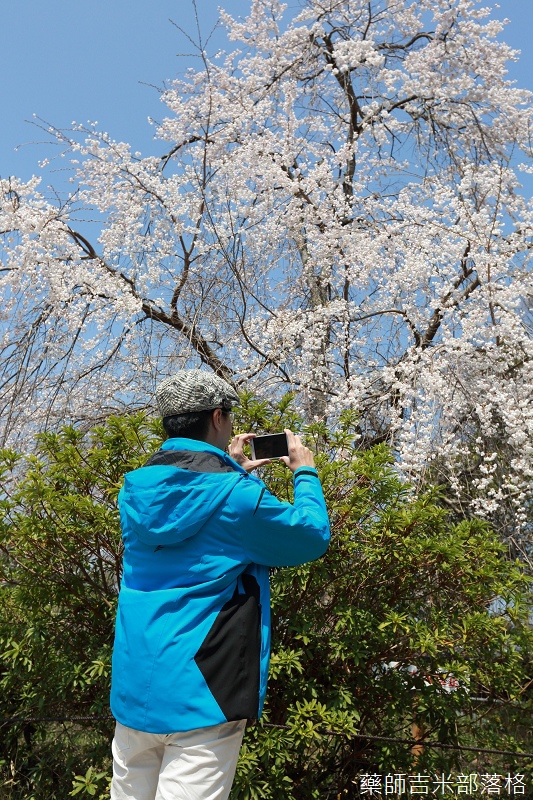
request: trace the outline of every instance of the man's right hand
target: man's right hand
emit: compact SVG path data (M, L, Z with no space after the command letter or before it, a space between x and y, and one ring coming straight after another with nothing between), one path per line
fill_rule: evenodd
M289 468L294 473L300 467L305 466L310 467L314 467L314 456L311 450L302 444L300 437L288 429L284 429L287 437L289 455L280 457L280 458Z

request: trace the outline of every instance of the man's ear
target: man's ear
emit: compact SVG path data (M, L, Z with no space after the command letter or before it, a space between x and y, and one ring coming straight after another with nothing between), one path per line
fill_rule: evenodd
M217 431L221 430L222 424L222 411L219 407L213 410L211 417L212 427Z

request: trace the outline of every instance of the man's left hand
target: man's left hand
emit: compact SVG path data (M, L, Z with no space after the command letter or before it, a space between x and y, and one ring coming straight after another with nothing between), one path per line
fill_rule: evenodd
M270 463L271 459L266 459L250 460L244 453L243 449L245 444L246 444L258 434L253 433L247 433L243 434L240 434L234 437L228 447L229 456L248 472L250 472L260 466Z

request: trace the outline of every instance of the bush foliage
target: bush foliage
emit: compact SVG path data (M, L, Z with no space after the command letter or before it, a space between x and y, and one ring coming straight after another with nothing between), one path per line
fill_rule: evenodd
M532 752L533 745L526 721L531 714L532 630L527 618L531 605L531 583L519 563L512 563L487 524L475 518L451 525L434 489L417 496L397 476L390 452L383 444L361 453L354 446L355 417L347 413L336 432L320 424L305 427L305 435L314 449L332 523L332 542L325 558L298 568L275 569L272 574L273 642L269 689L264 718L246 733L232 796L236 800L299 800L358 797L358 774L378 772L526 772L532 765L515 757L412 745L414 735L439 743ZM86 433L72 428L41 435L37 454L27 458L8 450L1 454L0 571L0 714L3 728L0 744L0 800L66 800L70 795L106 797L110 768L109 674L115 604L120 578L121 544L116 500L124 472L141 466L162 441L160 423L138 414L114 418ZM235 430L304 430L287 397L274 408L245 394L235 420ZM263 469L262 478L280 499L292 498L292 474L277 461ZM392 737L405 742L382 741L371 737Z

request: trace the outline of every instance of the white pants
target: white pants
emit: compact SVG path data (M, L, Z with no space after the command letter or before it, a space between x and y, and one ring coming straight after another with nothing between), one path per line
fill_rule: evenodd
M168 734L153 734L134 730L117 722L112 746L113 758L113 778L111 786L111 800L227 800L233 780L246 722L242 720L180 733Z

